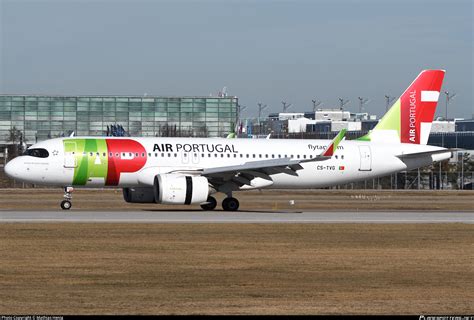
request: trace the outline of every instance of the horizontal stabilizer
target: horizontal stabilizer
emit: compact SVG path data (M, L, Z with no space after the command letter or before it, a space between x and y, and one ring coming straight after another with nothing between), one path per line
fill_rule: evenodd
M433 155L438 154L449 153L451 152L461 150L459 149L442 149L440 150L426 151L422 152L408 153L403 153L399 155L397 155L395 156L401 159L408 158L415 158L425 156Z

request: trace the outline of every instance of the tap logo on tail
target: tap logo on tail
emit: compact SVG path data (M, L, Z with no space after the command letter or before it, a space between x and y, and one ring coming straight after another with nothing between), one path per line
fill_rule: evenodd
M361 140L408 143L417 144L427 144L429 135L439 96L445 72L444 70L423 70L382 118L374 129L365 136L359 139Z

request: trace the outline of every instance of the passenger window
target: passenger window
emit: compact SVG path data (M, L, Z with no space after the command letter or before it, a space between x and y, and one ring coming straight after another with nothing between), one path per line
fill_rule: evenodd
M341 159L344 159L344 155L341 155Z
M144 157L145 157L145 153L142 153L141 156Z
M109 157L113 157L113 153L110 152L109 155Z
M229 154L227 154L227 157L230 158L232 156Z
M93 152L90 152L90 156L92 157L93 156Z
M119 157L119 153L115 153L115 157Z
M130 151L129 156L132 157L132 153Z
M246 158L249 158L249 154L246 154Z
M138 153L135 153L135 157L138 157Z
M256 156L257 155L253 154L253 158L256 158Z
M306 159L306 155L303 155L303 158Z

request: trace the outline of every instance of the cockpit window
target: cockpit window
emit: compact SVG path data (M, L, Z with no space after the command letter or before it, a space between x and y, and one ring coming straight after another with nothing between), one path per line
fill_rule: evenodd
M46 158L49 156L49 152L45 149L39 148L36 148L32 149L27 149L24 155L32 156L33 157Z

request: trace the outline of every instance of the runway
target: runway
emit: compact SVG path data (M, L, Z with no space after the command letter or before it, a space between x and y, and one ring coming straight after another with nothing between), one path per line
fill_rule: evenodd
M322 212L266 211L240 211L236 212L214 211L168 211L154 210L132 211L72 211L0 211L0 223L133 223L382 223L465 223L470 224L474 223L474 212L449 212L427 211L398 211L392 212L386 211Z

